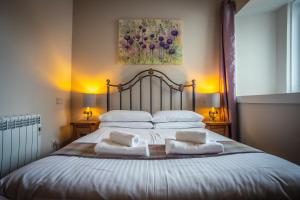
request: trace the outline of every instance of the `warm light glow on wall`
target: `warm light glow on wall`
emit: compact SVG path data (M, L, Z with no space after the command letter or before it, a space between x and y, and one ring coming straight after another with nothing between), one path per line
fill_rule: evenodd
M70 60L67 58L62 56L57 53L52 53L54 54L48 56L51 56L51 60L54 62L49 64L52 67L46 67L46 71L44 66L37 65L34 71L31 72L36 73L39 78L46 82L50 85L63 91L70 91L71 89L71 67Z
M200 71L190 70L187 71L186 81L190 81L194 79L196 80L196 93L213 93L218 92L220 91L219 82L219 66L214 66L216 67L212 68L213 70L210 69L209 71L203 70Z
M106 76L99 74L87 74L83 72L75 71L73 74L72 91L82 93L102 94L105 94L106 92L106 82L107 76Z
M204 120L208 120L209 118L209 110L212 108L196 108L196 112L204 116L205 117Z
M208 74L208 76L204 76L199 78L196 83L196 92L199 93L212 93L219 92L219 77L214 75L209 76Z
M42 60L36 60L36 62L33 66L33 70L28 71L28 73L33 73L31 74L41 80L41 82L48 84L50 86L63 91L71 91L71 56L65 50L59 49L57 47L53 41L48 41L48 39L45 39L43 44L46 49L47 47L47 55Z

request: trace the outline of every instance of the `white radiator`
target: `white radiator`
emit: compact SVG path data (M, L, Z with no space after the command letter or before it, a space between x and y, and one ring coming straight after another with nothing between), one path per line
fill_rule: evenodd
M38 159L40 154L41 134L41 115L20 115L22 116L2 117L0 119L0 157L1 161L0 166L0 176L2 177L6 175L12 171L26 164Z

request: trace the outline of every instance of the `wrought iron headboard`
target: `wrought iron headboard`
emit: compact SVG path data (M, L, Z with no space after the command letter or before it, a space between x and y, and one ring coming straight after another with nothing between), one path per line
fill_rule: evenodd
M164 109L163 108L163 92L162 87L163 89L163 83L164 83L169 87L170 91L170 110L172 110L173 106L173 99L172 95L173 91L179 91L180 93L180 109L182 110L183 106L182 105L182 98L184 89L188 87L192 87L192 108L194 112L195 110L195 80L192 80L191 84L179 84L171 80L167 75L162 72L161 71L150 68L151 69L144 70L135 75L132 79L125 83L119 84L111 84L109 79L107 79L107 111L111 110L110 109L110 87L115 87L118 89L119 95L119 103L120 101L119 107L121 111L122 109L122 92L129 90L129 105L131 111L132 109L132 89L139 81L140 97L140 108L138 109L142 110L143 108L142 99L143 101L142 88L143 79L149 76L150 84L150 111L152 114L153 108L153 104L152 100L153 92L153 83L152 79L154 78L158 78L160 82L160 110Z

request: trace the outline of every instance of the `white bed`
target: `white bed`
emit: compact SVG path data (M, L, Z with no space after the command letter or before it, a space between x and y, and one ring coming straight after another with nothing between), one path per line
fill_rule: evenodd
M0 182L1 194L11 199L300 199L300 167L292 163L275 156L264 153L244 153L214 157L182 159L154 160L99 159L73 156L49 156L34 162L19 169L4 178ZM152 144L163 144L165 138L173 138L176 130L172 129L129 129L104 127L93 133L75 141L79 142L94 143L106 138L111 130L126 130L138 134ZM208 138L219 141L231 140L209 131Z
M10 199L138 199L260 199L300 199L300 167L281 158L261 152L251 153L235 153L235 154L195 158L190 157L177 159L139 159L94 158L79 156L52 155L36 161L17 170L0 180L0 194ZM101 121L107 121L114 126L121 126L120 121L126 124L128 120L135 122L128 125L135 128L122 128L102 127L97 131L73 142L78 144L87 143L97 143L108 137L109 133L113 130L123 130L137 134L151 145L164 144L166 138L174 138L176 129L146 129L147 125L143 125L143 129L135 129L139 121L147 122L154 121L156 127L167 127L171 125L182 128L184 124L177 122L186 122L190 121L189 126L201 126L200 122L203 118L196 113L184 112L166 117L166 112L152 117L150 113L140 112L130 111L132 113L112 111L107 118L103 117ZM195 111L195 79L189 84L180 84L176 83L163 73L157 70L150 69L141 71L128 82L120 84L111 84L107 79L107 111L111 110L110 101L110 87L116 87L119 92L119 109L122 110L122 93L129 90L129 106L131 111L133 105L132 87L139 86L139 106L141 111L146 106L142 103L145 99L142 94L143 88L142 80L147 78L150 82L150 112L158 106L160 110L166 110L163 98L163 84L169 88L168 92L170 103L167 109L175 107L172 100L172 93L179 92L179 108L183 110L183 89L191 87L192 93L188 90L187 94L192 94L192 102L187 104ZM160 86L160 101L158 105L153 104L152 95L152 85ZM212 132L208 132L208 139L218 141L229 141L231 140ZM152 79L156 78L159 82L154 85ZM172 122L169 124L162 124L165 122ZM162 122L159 126L158 122Z

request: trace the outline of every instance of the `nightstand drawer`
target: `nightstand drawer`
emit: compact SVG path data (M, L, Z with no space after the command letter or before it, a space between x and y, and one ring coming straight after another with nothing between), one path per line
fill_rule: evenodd
M71 124L73 127L73 138L76 139L84 135L90 134L91 133L97 130L99 126L100 122L99 121L85 120L79 120L81 121L73 122Z
M230 135L230 127L231 123L226 121L205 121L206 127L209 130L215 132L224 136L229 137Z
M83 127L85 126L78 126L76 127L77 135L81 136L82 135L86 135L90 133L91 132L91 128L89 127L85 127L87 126Z
M222 128L218 127L214 128L215 127L211 127L208 129L219 134L224 135L225 135L226 131L226 128Z

